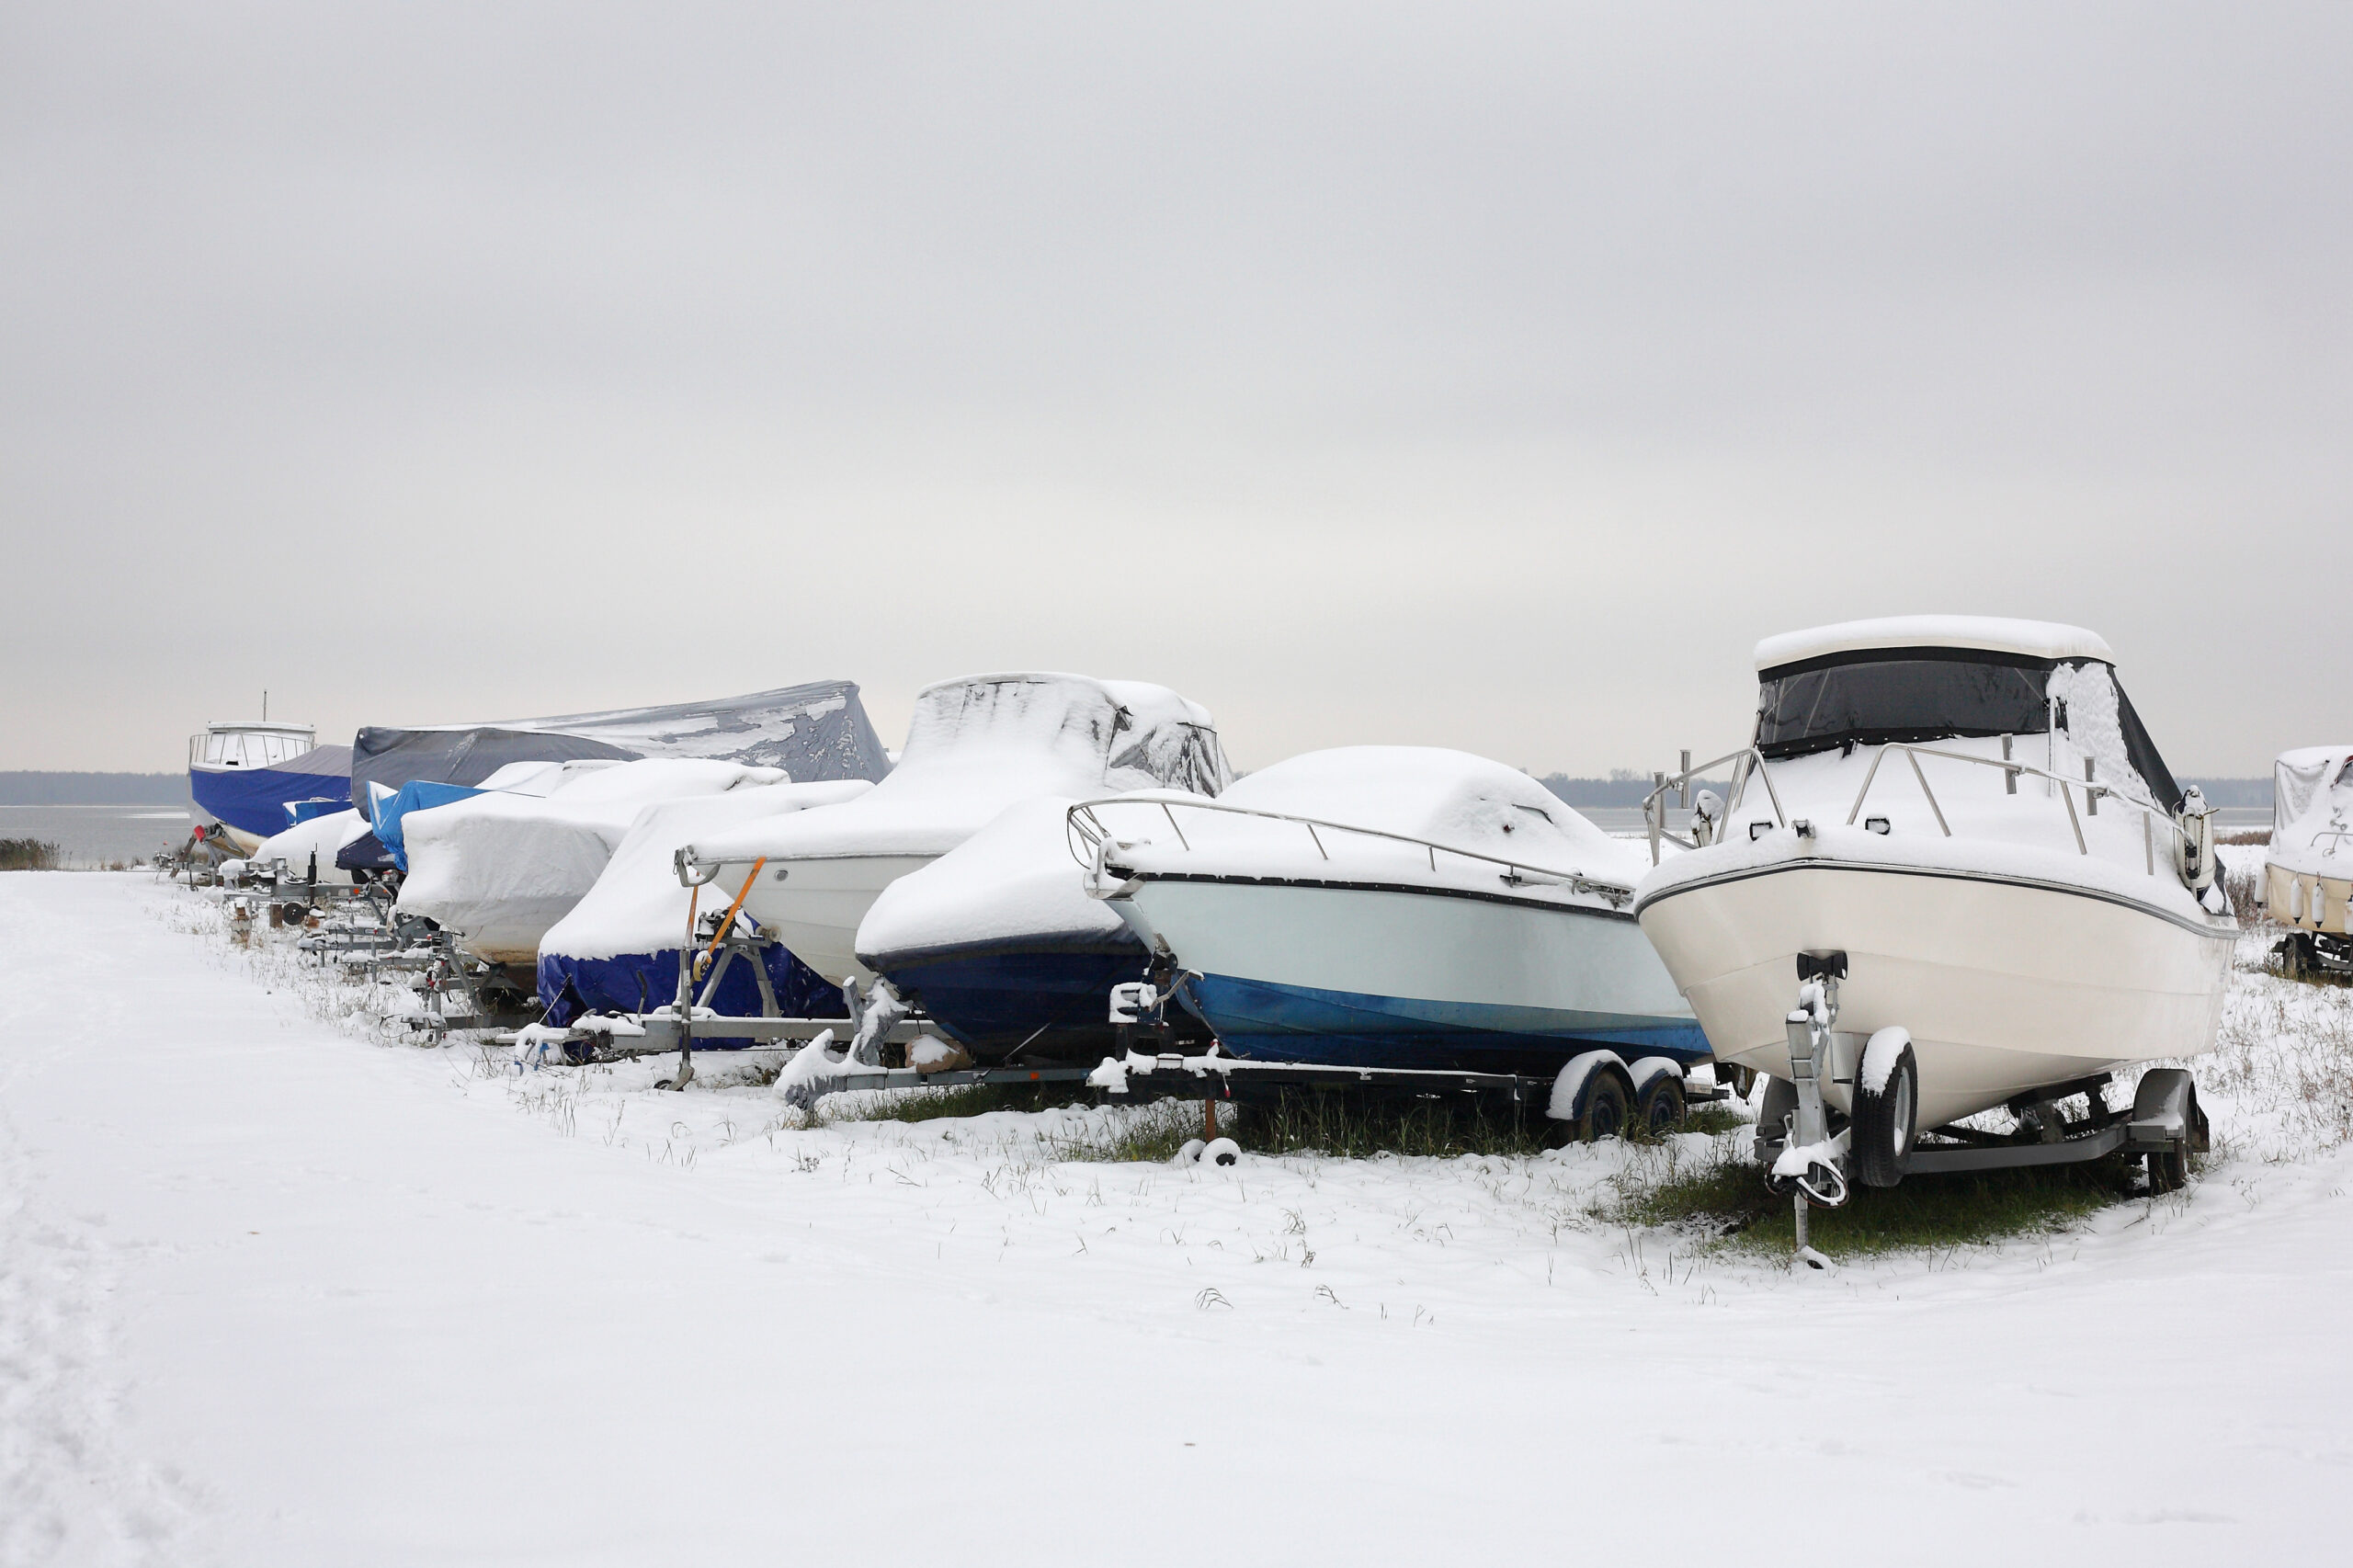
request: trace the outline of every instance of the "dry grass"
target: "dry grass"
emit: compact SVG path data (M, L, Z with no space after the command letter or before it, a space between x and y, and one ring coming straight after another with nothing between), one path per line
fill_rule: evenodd
M0 838L0 870L43 870L59 869L63 862L62 847L54 842L27 837Z

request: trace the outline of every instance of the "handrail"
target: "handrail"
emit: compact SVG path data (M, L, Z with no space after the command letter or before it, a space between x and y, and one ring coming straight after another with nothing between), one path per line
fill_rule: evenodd
M2058 773L2015 761L1979 756L1907 743L1885 742L1856 795L1845 824L1852 826L1876 778L1879 765L1888 752L1904 751L1946 836L1953 836L1917 758L1924 756L1996 768L2009 774L2043 778L2055 784L2067 812L2079 854L2088 855L2088 848L2070 790L2081 789L2095 810L2097 798L2115 799L2143 812L2144 819L2160 823L2179 840L2187 844L2187 835L2167 812L2109 785L2088 779L2070 779Z
M1903 752L1945 837L1954 835L1919 761L1925 756L2000 769L2013 779L2019 776L2043 778L2057 786L2080 854L2088 856L2087 843L2070 790L2083 790L2090 813L2097 815L2099 798L2113 799L2142 812L2145 823L2153 821L2164 826L2181 844L2188 844L2188 835L2167 810L2090 778L2075 779L2013 759L1979 756L1912 743L1881 742L1850 808L1845 825L1853 825L1888 754ZM1751 774L1763 781L1777 826L1789 826L1765 757L1753 744L1673 775L1655 775L1661 781L1643 798L1643 808L1650 835L1654 865L1658 861L1660 842L1671 842L1688 849L1699 846L1696 839L1687 839L1665 831L1662 800L1668 791L1679 790L1729 761L1736 764L1732 788L1733 797L1723 809L1723 823L1729 824L1737 810ZM2154 875L2154 854L2149 854L2149 873Z
M1317 829L1377 838L1423 848L1430 853L1432 870L1436 871L1435 854L1440 850L1463 858L1504 868L1506 883L1519 885L1522 871L1562 881L1574 892L1597 892L1616 906L1632 898L1632 885L1592 876L1579 869L1562 869L1388 831L1214 801L1173 801L1116 796L1076 802L1066 812L1066 846L1080 865L1094 868L1106 846L1114 843L1109 825L1094 812L1097 806L1159 807L1176 828L1173 807L1294 824L1303 827L1324 861L1332 858ZM1189 843L1177 827L1180 843L1189 854ZM1085 854L1076 847L1081 841L1088 846Z
M1723 819L1728 822L1745 795L1745 783L1752 772L1763 781L1778 826L1789 825L1760 751L1753 744L1706 762L1688 767L1673 775L1654 775L1660 781L1643 798L1642 808L1649 835L1653 864L1658 864L1660 841L1670 842L1688 850L1699 846L1695 839L1686 839L1665 830L1663 798L1670 790L1679 791L1725 762L1736 763L1730 798L1723 807Z

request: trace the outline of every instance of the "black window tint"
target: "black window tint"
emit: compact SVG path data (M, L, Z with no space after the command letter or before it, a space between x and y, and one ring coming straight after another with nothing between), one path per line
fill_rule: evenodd
M2041 733L2047 729L2046 667L1952 658L1870 659L1770 672L1761 683L1758 745L1768 758L1795 756L1848 744L1867 744L2008 733Z

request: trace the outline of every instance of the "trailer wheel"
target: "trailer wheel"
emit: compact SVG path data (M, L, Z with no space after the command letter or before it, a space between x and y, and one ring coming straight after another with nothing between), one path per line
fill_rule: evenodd
M2188 1185L2190 1174L2190 1154L2201 1140L2200 1136L2204 1128L2204 1118L2198 1107L2194 1085L2189 1089L2185 1109L2186 1125L2183 1137L2168 1149L2150 1152L2145 1157L2150 1191L2154 1197L2181 1190Z
M2143 1122L2169 1108L2178 1108L2180 1134L2165 1148L2150 1150L2144 1157L2152 1197L2181 1190L2189 1182L2191 1153L2211 1143L2203 1114L2198 1105L2194 1082L2180 1069L2155 1069L2145 1074L2136 1092L2133 1119Z
M1875 1031L1865 1047L1853 1089L1849 1152L1853 1172L1862 1184L1876 1187L1894 1187L1904 1176L1916 1133L1917 1095L1916 1062L1908 1032L1898 1027Z
M1643 1090L1634 1109L1633 1123L1646 1137L1662 1138L1673 1132L1681 1126L1687 1111L1682 1082L1671 1073L1660 1073Z
M1789 1119L1795 1113L1797 1099L1794 1085L1785 1079L1767 1074L1756 1122L1753 1154L1756 1162L1769 1170L1789 1133ZM1777 1192L1780 1191L1768 1176L1768 1186Z
M1630 1094L1623 1076L1612 1070L1596 1071L1587 1087L1581 1114L1570 1124L1574 1140L1591 1143L1606 1137L1621 1137L1628 1124Z

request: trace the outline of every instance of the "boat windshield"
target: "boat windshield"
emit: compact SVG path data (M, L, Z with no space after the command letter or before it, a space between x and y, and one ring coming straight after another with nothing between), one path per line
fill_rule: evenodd
M1933 656L1904 651L1894 656L1874 656L1815 667L1797 665L1765 672L1760 689L1758 747L1768 758L1791 756L1842 745L1927 741L1951 737L2043 733L2051 727L2047 664L1997 662L1980 656Z
M1922 648L1866 651L1836 654L1766 670L1761 674L1756 745L1766 758L1791 757L1838 747L2010 734L2043 734L2056 727L2096 755L2111 755L2139 776L2155 801L2178 810L2180 791L2109 666L2097 661L2051 661L1984 651ZM2071 717L2069 695L2080 711Z

